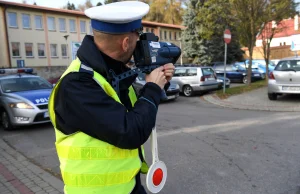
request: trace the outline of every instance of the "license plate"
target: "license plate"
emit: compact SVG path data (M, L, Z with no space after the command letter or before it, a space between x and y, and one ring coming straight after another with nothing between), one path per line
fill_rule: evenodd
M283 85L282 90L288 91L286 90L291 91L300 91L300 87L292 86L284 86Z
M173 99L177 96L174 95L171 95L171 96L166 97L169 99Z
M48 118L49 116L49 112L45 112L44 114L44 118Z
M258 74L254 74L254 76L261 76Z

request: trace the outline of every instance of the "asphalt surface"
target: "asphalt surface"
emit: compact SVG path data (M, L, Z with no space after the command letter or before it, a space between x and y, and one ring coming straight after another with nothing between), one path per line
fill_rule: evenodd
M170 102L160 105L157 122L159 158L168 166L168 176L166 184L161 193L165 194L198 193L226 194L247 193L294 194L299 193L300 175L300 145L299 141L300 135L300 115L296 113L281 113L241 110L222 108L202 101L199 96L189 98L181 97L174 102ZM59 165L54 146L54 133L50 124L18 129L11 132L6 132L0 129L0 136L10 145L37 164L50 171L59 174ZM147 160L151 165L151 153L149 140L145 146ZM146 176L141 176L144 183Z

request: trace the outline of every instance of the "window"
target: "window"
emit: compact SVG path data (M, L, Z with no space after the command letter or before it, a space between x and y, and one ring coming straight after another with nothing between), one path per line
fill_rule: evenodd
M164 38L166 41L167 37L167 31L164 31Z
M22 14L22 18L23 28L31 28L30 19L30 15L28 14Z
M163 34L161 30L160 32L160 39L164 38L163 37Z
M80 29L81 33L86 33L86 22L84 21L80 21Z
M64 18L59 18L59 29L61 32L65 32L66 30L66 22Z
M186 76L186 69L176 69L174 73L174 77Z
M0 81L1 87L5 93L18 92L25 91L29 91L43 89L51 89L52 87L52 85L44 79L40 77L22 77L24 76L16 78L3 79Z
M174 32L174 39L177 40L177 32Z
M48 30L54 31L55 29L56 31L55 24L55 18L53 17L48 17Z
M38 43L38 56L41 57L45 57L45 44L43 43Z
M213 75L214 75L215 72L214 71L212 68L202 68L202 72L204 76Z
M62 44L61 47L62 56L65 57L69 56L68 55L67 50L67 45L66 44Z
M70 32L76 32L76 25L75 20L71 19L69 20L70 28Z
M90 34L93 35L93 30L92 29L91 22L89 22L90 30Z
M12 42L11 44L12 48L12 56L16 57L20 56L20 43L16 42Z
M149 32L149 28L146 28L146 32Z
M172 40L172 32L170 30L169 35L169 40Z
M26 57L33 57L33 44L31 43L25 43L25 49Z
M9 27L18 27L17 22L17 14L12 12L9 12L8 15L8 19Z
M151 32L154 33L154 29L151 29Z
M188 74L185 76L196 76L197 74L197 69L193 68L194 69L188 69L186 74Z
M50 44L50 47L51 57L57 57L57 44Z
M43 25L42 16L35 16L35 28L38 29L43 29Z

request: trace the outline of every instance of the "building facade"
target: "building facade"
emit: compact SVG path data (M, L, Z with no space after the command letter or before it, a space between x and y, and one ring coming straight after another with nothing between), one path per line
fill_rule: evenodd
M39 6L26 4L8 2L0 0L0 67L33 67L42 77L49 78L59 76L76 56L76 52L82 41L85 35L92 35L92 30L90 20L83 12L71 10L58 9ZM159 40L171 42L181 47L181 33L184 28L183 26L160 23L155 22L143 21L144 32L152 32L159 36ZM178 63L186 59L182 56L178 61Z

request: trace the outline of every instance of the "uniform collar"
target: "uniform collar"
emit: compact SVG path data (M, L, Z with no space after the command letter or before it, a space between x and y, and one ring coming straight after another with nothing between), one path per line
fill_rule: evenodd
M118 61L110 57L99 50L94 42L94 40L93 36L87 35L86 35L79 49L78 50L77 55L81 62L87 65L107 79L107 80L110 84L112 80L112 77L109 72L110 68L114 71L116 75L118 75L126 71L129 71L130 69L126 67L124 63L120 61ZM136 76L135 76L128 78L120 82L120 90L128 89L128 88L133 82L135 80Z

